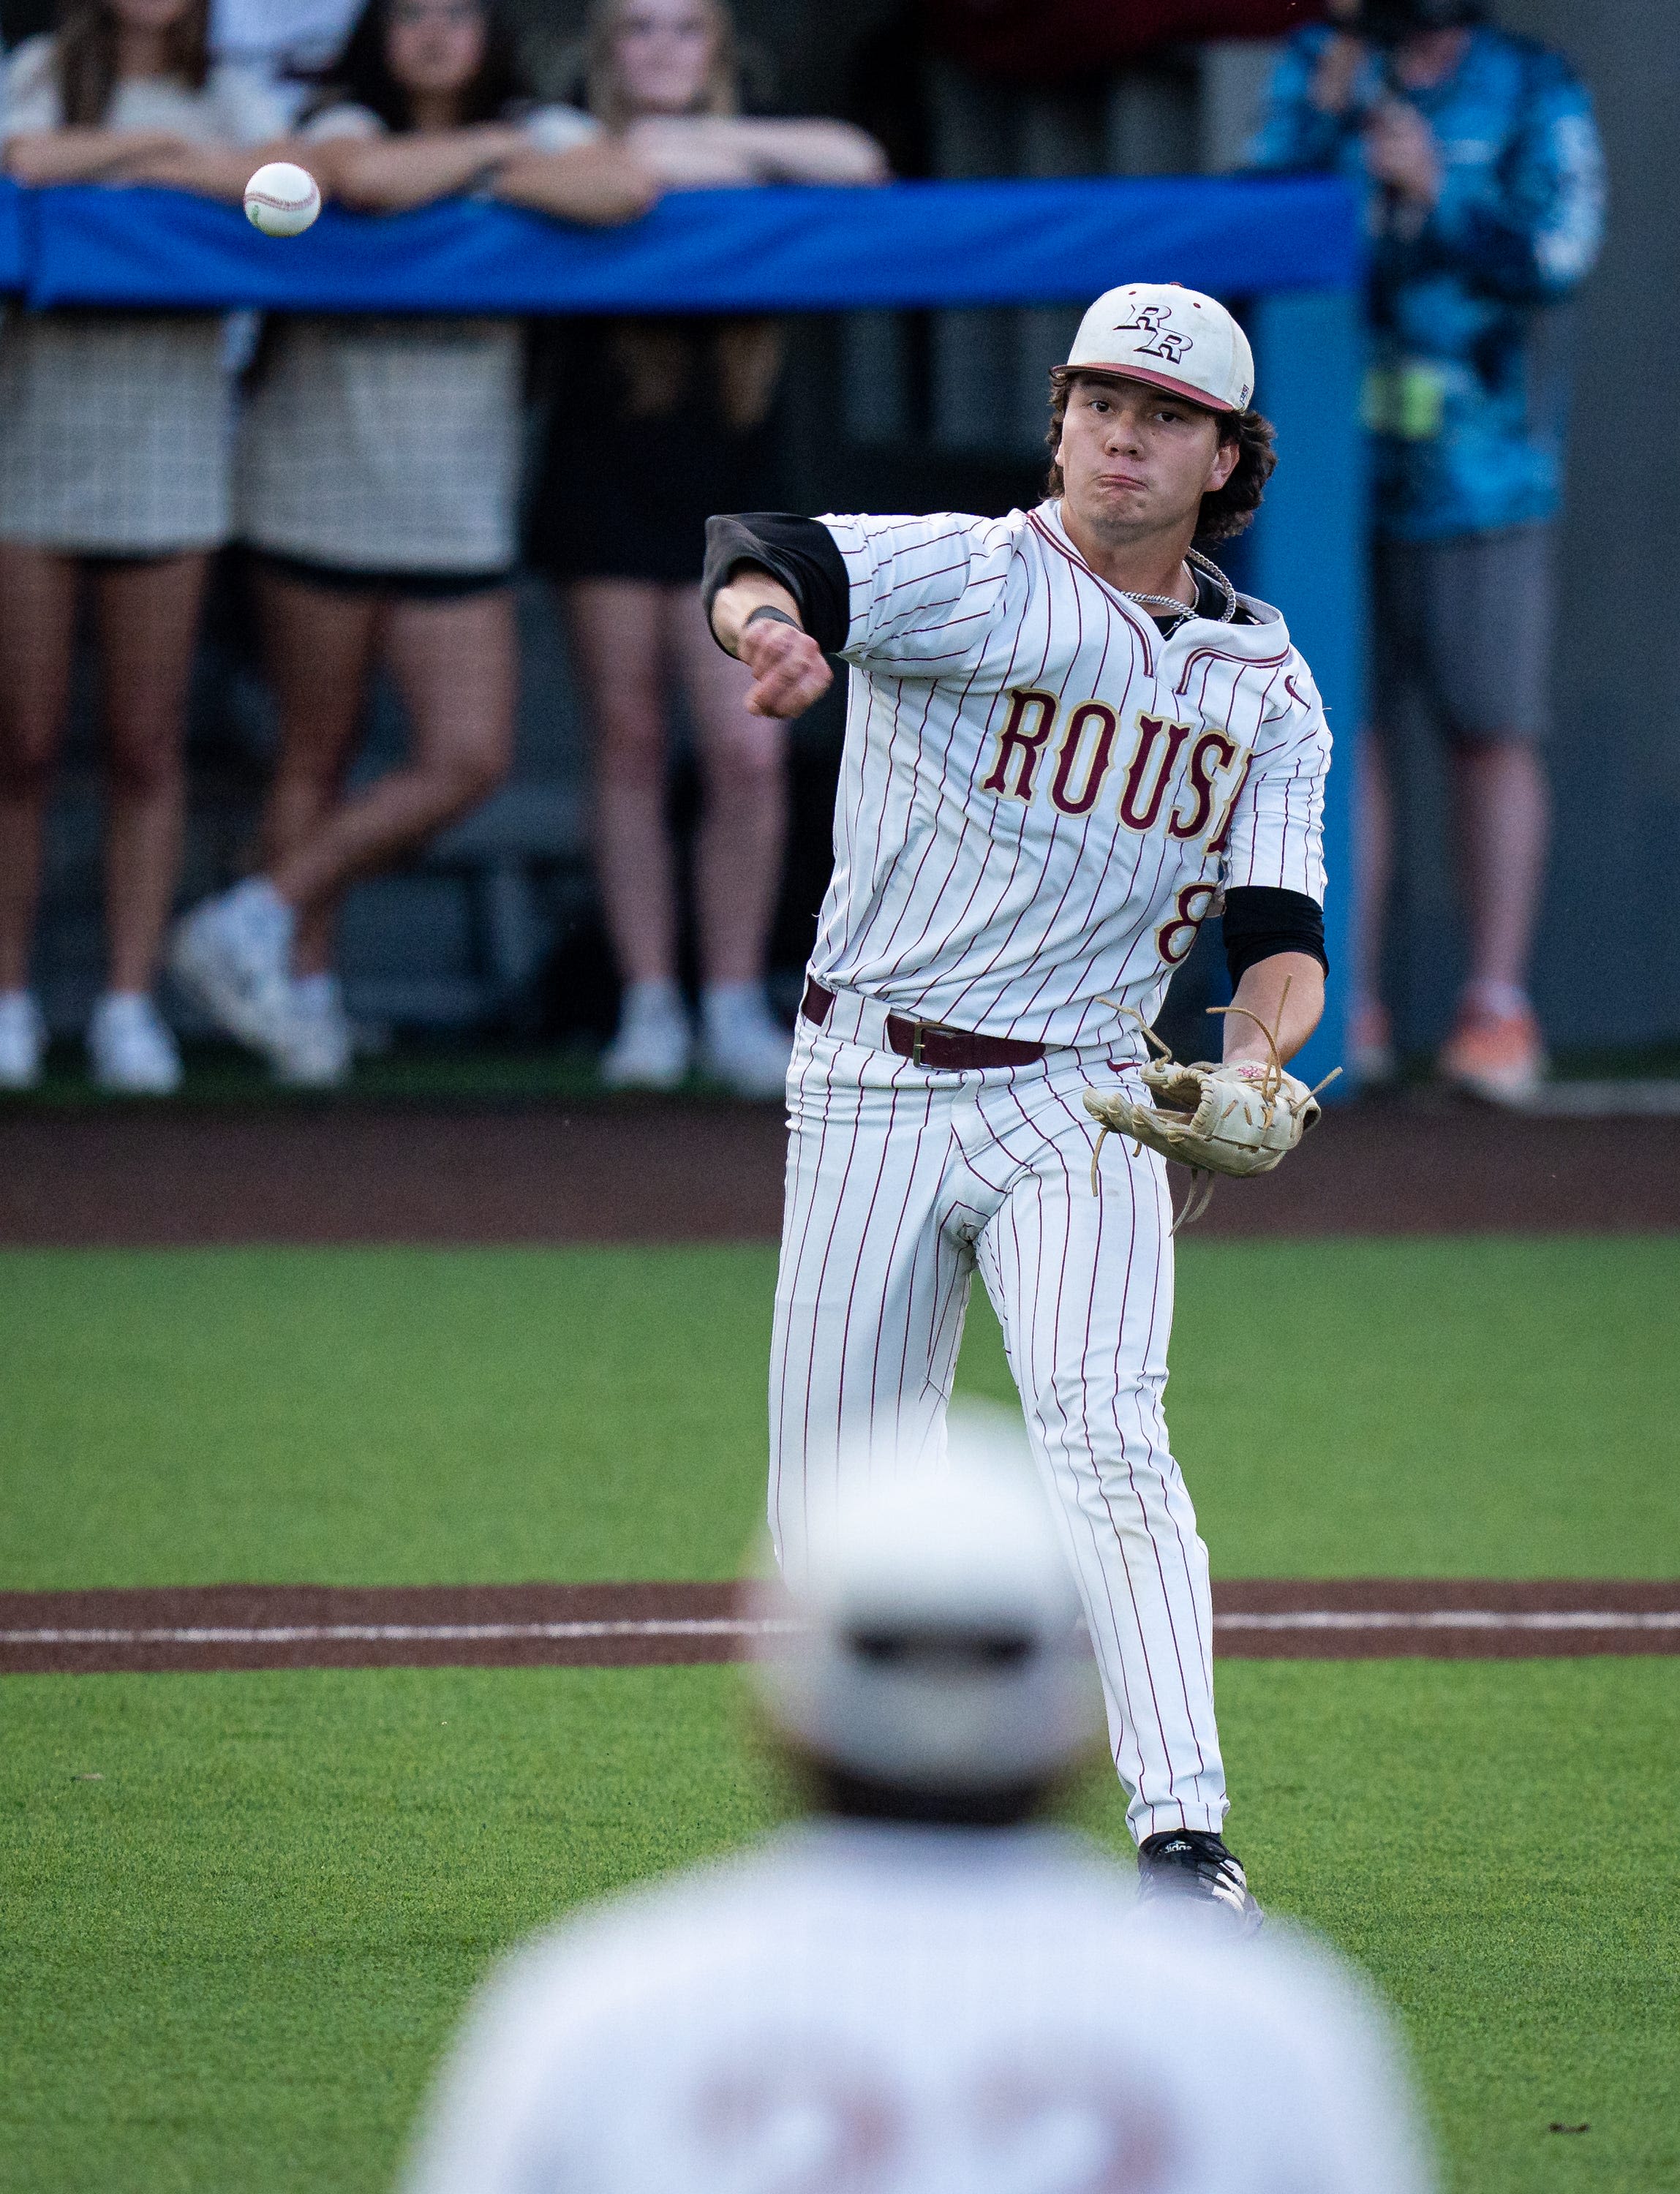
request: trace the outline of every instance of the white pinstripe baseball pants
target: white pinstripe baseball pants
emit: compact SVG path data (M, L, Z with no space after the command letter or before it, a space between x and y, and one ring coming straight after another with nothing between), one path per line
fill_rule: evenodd
M1135 1838L1178 1827L1219 1829L1228 1806L1213 1707L1209 1566L1188 1492L1169 1447L1163 1411L1173 1290L1171 1215L1162 1160L1111 1138L1104 1147L1100 1198L1089 1187L1093 1134L1079 1092L1100 1069L1091 1055L1061 1053L1038 1066L956 1073L923 1070L892 1054L825 1035L801 1019L790 1077L790 1148L770 1382L770 1527L785 1571L797 1577L806 1533L840 1498L842 1467L856 1468L870 1442L917 1467L940 1452L971 1278L976 1265L998 1313L1036 1456L1056 1509L1102 1675L1115 1767L1131 1795L1128 1819Z

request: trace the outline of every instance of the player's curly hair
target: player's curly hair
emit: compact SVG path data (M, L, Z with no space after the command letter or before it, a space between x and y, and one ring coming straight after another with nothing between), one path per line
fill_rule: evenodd
M1240 413L1215 412L1222 445L1234 441L1240 445L1239 461L1223 487L1202 497L1196 539L1212 544L1232 538L1249 527L1277 462L1273 425L1259 411L1251 408ZM1050 373L1051 400L1047 442L1053 459L1046 483L1046 494L1054 498L1064 492L1063 474L1057 457L1070 392L1077 379L1100 377L1058 365Z
M61 0L54 55L64 121L67 127L98 127L104 122L118 83L118 24L107 0ZM170 72L194 90L203 90L210 69L209 21L210 0L190 0L164 35Z

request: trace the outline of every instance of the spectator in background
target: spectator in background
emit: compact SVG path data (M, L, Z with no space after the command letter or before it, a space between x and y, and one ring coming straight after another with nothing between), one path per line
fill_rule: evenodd
M238 531L255 552L256 598L280 716L280 751L264 817L262 873L197 909L179 928L171 965L225 1029L265 1055L283 1080L330 1087L349 1071L349 1030L331 961L336 913L347 885L411 852L495 789L509 763L517 672L511 578L521 442L522 332L517 321L431 317L355 320L342 317L273 320L258 359L236 465ZM658 194L648 169L588 117L568 108L529 108L509 30L489 0L370 0L353 28L329 99L302 129L305 155L341 199L371 212L402 210L472 189L571 220L611 224L638 216ZM346 794L371 671L383 659L406 704L412 746L405 767Z
M179 1084L180 1057L151 995L182 848L186 700L209 558L228 535L230 398L220 315L20 312L12 307L0 343L0 1087L26 1088L39 1078L46 1042L43 1019L28 985L48 795L68 714L78 604L85 589L94 612L105 746L106 982L87 1032L94 1080L112 1091L162 1094ZM26 184L150 182L237 200L258 160L283 153L284 112L255 77L209 62L205 0L82 0L66 8L59 33L27 40L5 65L3 160L8 172Z
M688 319L579 324L563 331L555 404L536 496L532 554L558 583L595 742L597 859L608 925L625 987L618 1031L602 1063L606 1080L617 1086L674 1087L688 1070L693 1040L678 985L676 864L666 824L666 704L670 684L681 682L695 727L705 798L695 867L701 968L701 1060L706 1070L745 1095L780 1094L791 1045L764 998L765 954L780 881L785 818L785 728L745 710L749 677L711 641L699 598L706 517L715 509L777 506L774 407L781 365L781 333L768 320ZM774 181L862 184L882 180L885 164L872 141L842 123L741 117L733 21L718 0L597 0L589 31L586 98L616 141L672 187L748 185Z
M1359 882L1362 958L1350 1049L1363 1079L1393 1072L1389 1021L1380 995L1381 932L1393 869L1392 741L1407 693L1420 691L1447 742L1470 933L1470 974L1439 1066L1447 1080L1494 1101L1522 1102L1545 1072L1544 1043L1526 986L1549 829L1547 781L1535 746L1549 729L1554 520L1562 487L1561 417L1550 416L1533 360L1538 310L1568 295L1592 267L1601 243L1604 195L1602 161L1588 95L1558 55L1491 26L1478 0L1343 0L1341 25L1301 32L1280 64L1251 164L1270 169L1340 169L1366 187L1373 245L1367 416L1375 435L1377 518L1372 725L1361 761Z

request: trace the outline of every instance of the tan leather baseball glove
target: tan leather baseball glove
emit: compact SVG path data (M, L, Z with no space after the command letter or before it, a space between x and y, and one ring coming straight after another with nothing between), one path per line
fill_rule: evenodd
M1161 1054L1139 1071L1150 1102L1140 1102L1121 1088L1085 1090L1084 1106L1102 1129L1092 1158L1092 1192L1098 1192L1097 1164L1107 1134L1116 1132L1191 1169L1197 1184L1177 1223L1199 1217L1211 1198L1214 1176L1247 1177L1272 1170L1321 1117L1316 1092L1283 1069L1270 1031L1266 1031L1271 1055L1267 1062L1182 1064L1145 1028L1151 1042Z

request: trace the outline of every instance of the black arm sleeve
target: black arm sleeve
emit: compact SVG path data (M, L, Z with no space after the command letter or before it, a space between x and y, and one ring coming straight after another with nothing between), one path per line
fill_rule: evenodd
M739 566L750 566L765 570L788 589L797 601L803 625L826 653L843 647L850 624L849 580L845 564L829 530L814 520L787 514L757 512L711 517L707 523L702 594L709 618L716 596Z
M1227 893L1223 919L1223 931L1228 969L1234 990L1249 968L1279 953L1297 952L1315 957L1328 973L1322 910L1316 901L1303 893L1272 887L1234 887Z

